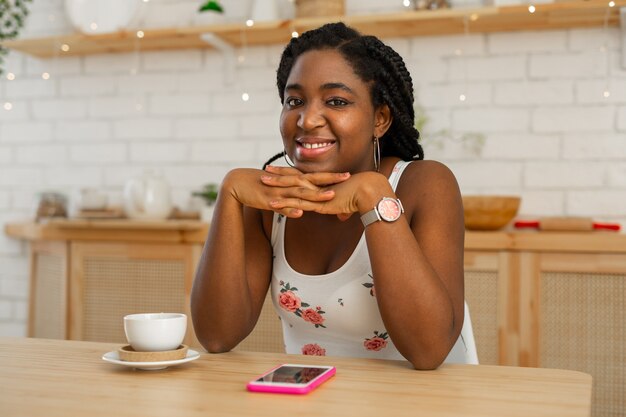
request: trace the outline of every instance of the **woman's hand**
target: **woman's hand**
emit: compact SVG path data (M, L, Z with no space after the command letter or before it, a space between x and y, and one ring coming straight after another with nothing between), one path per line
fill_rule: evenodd
M270 202L270 206L273 211L281 212L300 213L296 217L300 217L304 211L311 211L323 214L337 215L340 220L346 220L354 213L363 210L363 205L369 206L370 202L364 202L362 196L367 195L372 190L380 190L385 188L378 188L388 186L388 181L383 175L372 172L365 172L352 175L348 173L318 173L304 174L294 168L267 167L268 172L276 175L268 175L261 178L263 183L271 187L282 188L286 191ZM330 198L319 199L319 195ZM308 198L312 195L317 198Z
M351 178L349 173L321 173L305 174L294 168L268 166L265 171L253 169L237 169L230 171L223 182L221 195L230 195L243 205L254 208L273 211L294 218L301 217L304 211L313 204L322 205L335 197L335 191L328 188L329 185L336 184Z

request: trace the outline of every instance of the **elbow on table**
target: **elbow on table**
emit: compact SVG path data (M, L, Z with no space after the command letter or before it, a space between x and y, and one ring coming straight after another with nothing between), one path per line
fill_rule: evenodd
M219 339L213 338L205 339L199 340L201 344L208 353L223 353L231 351L235 346L234 346Z
M416 359L409 359L409 361L413 366L417 370L434 370L438 368L444 361L439 359L425 358L421 357Z

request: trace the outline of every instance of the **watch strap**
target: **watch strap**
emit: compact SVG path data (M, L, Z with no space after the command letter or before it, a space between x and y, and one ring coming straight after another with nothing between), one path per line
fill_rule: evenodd
M361 220L364 226L365 227L377 221L378 221L382 220L378 212L377 207L375 207L375 208L367 212L361 216Z

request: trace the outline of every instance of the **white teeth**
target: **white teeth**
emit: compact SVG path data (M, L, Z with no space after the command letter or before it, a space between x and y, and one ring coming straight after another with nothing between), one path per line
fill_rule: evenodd
M330 143L302 143L302 145L304 148L311 149L315 149L329 146L332 144Z

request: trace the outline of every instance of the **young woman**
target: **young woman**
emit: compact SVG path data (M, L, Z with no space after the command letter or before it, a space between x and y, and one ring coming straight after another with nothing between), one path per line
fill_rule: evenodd
M409 360L417 370L438 368L459 338L464 316L463 253L464 229L461 197L455 178L444 165L424 159L414 122L412 79L400 55L373 36L363 36L339 22L304 33L286 45L277 73L278 92L283 106L279 124L285 150L270 161L284 155L292 167L266 165L264 170L234 169L222 181L214 217L193 287L191 305L196 336L209 352L230 351L251 332L258 318L270 284L273 301L282 321L287 353L372 357Z

